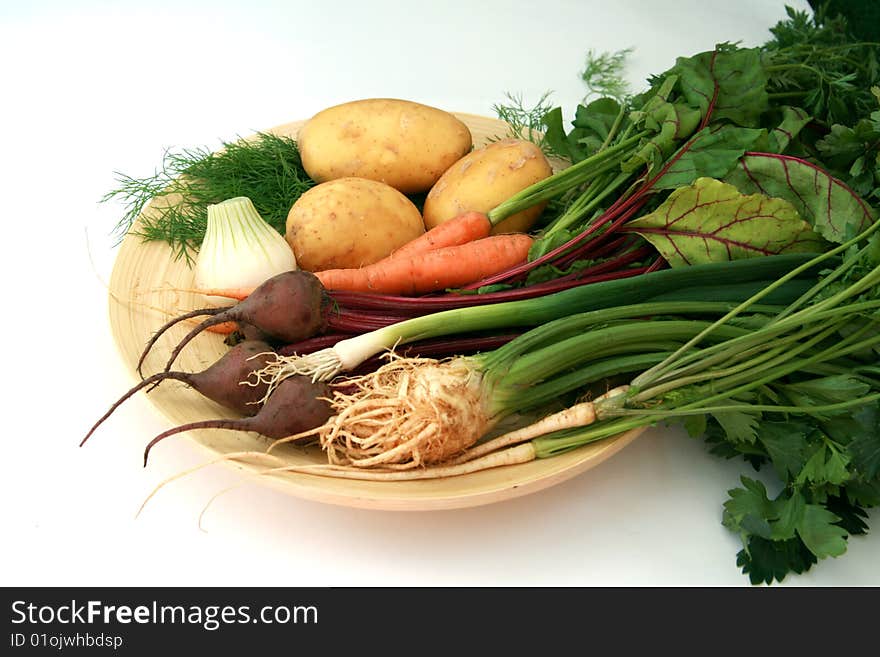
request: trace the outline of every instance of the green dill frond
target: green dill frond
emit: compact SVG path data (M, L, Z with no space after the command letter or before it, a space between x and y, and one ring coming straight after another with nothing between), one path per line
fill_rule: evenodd
M628 56L633 52L631 47L613 52L606 52L598 53L592 50L588 51L585 67L581 76L588 89L585 100L593 96L600 97L610 97L622 103L631 95L629 84L624 76L624 72Z
M130 232L147 241L165 241L173 248L176 257L191 261L202 241L207 225L207 206L238 196L248 196L265 221L283 234L287 215L294 201L315 184L303 169L298 147L293 138L258 132L253 138L221 143L221 148L213 152L206 148L194 148L175 151L166 150L160 167L150 177L136 178L116 172L118 187L103 196L101 202L121 198L126 211L113 231L120 239ZM141 215L151 201L169 199L168 203L157 203L155 212Z
M521 94L505 93L506 102L493 105L493 110L499 119L507 123L511 127L506 137L528 140L542 149L547 155L547 150L544 143L543 134L546 127L543 122L543 118L553 108L549 101L552 92L548 91L543 93L533 106L527 108ZM490 141L498 141L500 138L490 138Z

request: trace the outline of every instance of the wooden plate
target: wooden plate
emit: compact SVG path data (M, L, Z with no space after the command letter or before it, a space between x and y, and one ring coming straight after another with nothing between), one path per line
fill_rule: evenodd
M637 430L553 458L446 479L405 482L370 482L338 479L304 474L271 475L259 479L298 497L353 507L392 510L427 510L466 507L495 502L535 492L570 478L604 461L635 439L641 431ZM175 260L170 249L162 243L146 243L130 234L122 243L111 275L109 310L111 328L122 357L135 376L136 363L147 340L169 317L199 307L195 294L180 291L193 288L192 272L183 260ZM230 412L171 381L154 390L148 397L174 425L217 417L235 417ZM193 440L203 447L211 459L232 452L264 450L267 443L256 434L204 429L172 438ZM176 363L175 368L194 371L203 369L220 357L225 349L220 335L204 333L186 347ZM156 372L163 367L173 347L191 327L191 323L184 322L168 332L158 341L144 365L144 373ZM484 144L489 138L506 136L506 124L489 118L466 114L457 114L472 130L475 145ZM319 448L292 447L277 454L295 464L326 462ZM294 136L303 122L293 122L271 129L273 133ZM255 461L226 461L230 465L252 473L262 467Z

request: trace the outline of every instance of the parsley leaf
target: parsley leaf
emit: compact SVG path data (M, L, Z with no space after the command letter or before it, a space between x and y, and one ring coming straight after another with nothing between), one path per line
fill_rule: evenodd
M830 484L834 486L844 484L851 476L847 468L850 457L827 444L818 448L807 461L800 473L795 480L795 484L800 486L809 483L818 488L826 484Z
M810 504L804 508L803 515L797 529L798 535L813 555L820 559L830 556L834 557L842 555L846 550L846 541L847 531L838 525L840 518L830 511L820 505Z
M779 477L784 481L788 480L798 475L802 470L806 462L805 448L806 438L812 428L804 422L792 421L787 422L769 421L763 423L760 428L760 441L767 450L772 464Z
M760 414L742 412L743 411L727 411L723 412L712 413L713 418L720 424L729 440L738 443L755 443L757 436L757 428L760 418Z
M845 490L841 496L829 496L826 502L826 508L839 518L838 524L850 534L857 535L864 534L868 531L868 526L865 520L868 516L867 512L858 504L850 500Z
M870 385L848 375L831 376L806 380L791 384L778 386L796 405L808 407L816 405L824 405L833 404L864 396L870 392Z
M848 438L847 450L851 458L852 468L866 480L872 480L880 476L880 411L877 404L873 404L856 412L841 422L835 422L829 426L829 432L846 432L845 436L839 437L835 434L836 439Z
M741 567L743 573L748 575L752 584L772 584L774 580L781 582L788 573L800 574L809 570L811 566L817 563L817 558L810 552L799 538L795 538L783 541L768 540L758 536L753 536L749 538L747 546L737 554L737 565Z
M725 502L722 523L731 530L743 533L755 535L770 539L772 534L769 520L775 518L777 514L774 504L768 499L766 489L763 483L743 476L741 480L743 487L728 491L729 499Z

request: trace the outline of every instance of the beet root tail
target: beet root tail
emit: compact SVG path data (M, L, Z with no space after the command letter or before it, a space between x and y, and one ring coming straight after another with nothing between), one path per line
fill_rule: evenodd
M159 442L173 435L191 430L206 429L216 429L247 430L247 419L243 420L216 419L214 420L206 420L189 423L167 430L158 435L149 442L144 451L144 468L147 465L149 454L153 447Z
M137 363L137 371L139 375L143 377L142 368L144 362L147 356L159 338L169 329L178 323L182 321L196 317L207 315L215 315L228 309L226 308L203 308L191 311L174 318L159 328L152 336L145 346Z
M155 374L143 380L120 397L109 409L91 428L79 444L81 448L101 424L112 415L119 406L139 391L149 386L154 386L167 379L173 379L182 381L186 383L189 376L189 374L183 372L169 371Z
M206 329L212 326L229 321L229 317L225 312L224 308L222 313L218 313L202 322L191 330L177 345L172 352L164 368L163 372L169 372L174 362L183 349L189 342Z

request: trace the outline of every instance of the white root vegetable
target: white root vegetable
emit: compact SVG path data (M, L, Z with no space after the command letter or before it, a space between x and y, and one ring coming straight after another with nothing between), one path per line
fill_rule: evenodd
M463 475L499 467L526 463L536 459L536 451L530 442L501 450L466 462L448 465L444 464L408 470L369 469L349 466L328 464L302 465L291 465L268 469L259 473L267 475L289 472L317 475L348 479L375 481L407 481L443 478Z
M500 449L528 441L539 436L563 429L586 426L597 419L597 404L627 391L626 385L613 389L593 401L584 402L482 444L476 444L495 424L502 414L490 412L490 398L482 384L484 379L471 360L462 357L443 361L425 358L396 358L371 373L336 384L332 404L335 413L325 424L311 431L280 439L270 447L314 435L327 453L330 466L347 466L361 469L378 468L388 471L409 470L425 466L457 466L480 459ZM449 476L433 467L427 467L424 474L414 478ZM348 470L335 467L322 472L342 475ZM476 469L494 466L477 464ZM514 452L521 456L525 450Z
M411 468L443 462L469 448L494 425L481 392L481 375L463 358L441 361L424 358L396 358L373 372L335 384L332 403L335 414L322 427L277 441L275 445L313 435L317 437L331 464L343 464L363 468L376 467Z
M332 402L337 413L320 428L273 441L267 452L234 452L177 474L159 484L142 504L139 514L158 490L173 481L214 463L238 460L266 460L273 465L255 472L252 476L266 476L294 473L344 479L383 482L427 480L459 476L533 461L539 457L533 439L562 429L588 426L602 416L602 404L615 405L615 398L625 396L629 386L613 388L595 399L547 416L527 426L504 434L484 443L473 446L498 420L488 410L482 377L467 358L456 358L446 361L423 358L395 358L372 373L336 384ZM327 464L291 464L270 453L276 446L315 434L330 458ZM245 482L240 482L215 494L200 515L200 521L206 510L217 498Z
M581 427L591 424L597 419L597 405L601 402L628 391L629 386L623 385L612 389L593 400L582 402L558 412L544 417L531 424L503 434L485 442L476 445L459 456L450 461L448 465L455 465L468 462L503 448L525 442L546 434L563 429Z

